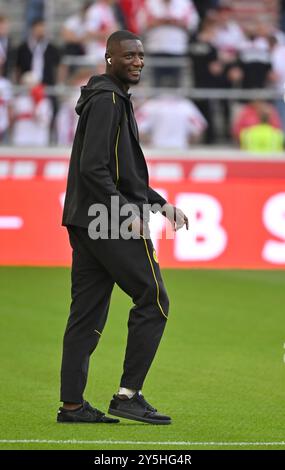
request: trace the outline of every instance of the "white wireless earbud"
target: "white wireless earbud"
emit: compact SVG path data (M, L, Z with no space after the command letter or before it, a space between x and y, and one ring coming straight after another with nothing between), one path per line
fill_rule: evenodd
M107 61L110 65L111 63L111 58L108 58Z

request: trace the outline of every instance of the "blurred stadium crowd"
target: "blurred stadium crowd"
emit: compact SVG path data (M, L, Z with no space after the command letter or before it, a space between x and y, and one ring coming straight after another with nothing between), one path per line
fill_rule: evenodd
M254 152L282 152L284 147L285 117L284 91L285 75L285 0L231 0L138 0L56 1L57 8L61 8L59 21L56 10L51 11L52 0L25 0L22 12L21 31L16 29L9 8L13 0L0 0L0 141L1 145L29 146L68 145L72 143L77 121L74 109L79 93L79 87L85 85L91 75L105 72L104 54L107 37L116 29L128 29L142 36L146 53L144 78L139 86L132 90L137 118L143 143L154 148L186 149L195 144L231 144ZM56 31L51 26L59 23Z

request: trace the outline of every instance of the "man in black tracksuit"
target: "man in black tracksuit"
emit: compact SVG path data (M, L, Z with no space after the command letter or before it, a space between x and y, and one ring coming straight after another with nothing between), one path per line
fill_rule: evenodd
M181 210L169 205L159 194L149 187L147 166L139 142L138 131L130 98L127 92L129 85L138 83L143 65L144 54L142 44L138 37L127 31L118 31L110 36L107 43L106 59L107 65L106 74L92 77L82 91L76 109L80 116L72 150L63 217L63 224L67 227L73 252L72 271L72 300L69 317L64 337L61 376L61 399L63 405L58 412L58 422L98 422L113 423L119 421L106 416L83 399L83 393L86 386L90 356L96 347L102 334L107 317L112 290L115 282L132 298L134 305L130 312L128 327L128 337L123 372L118 393L111 400L109 414L155 424L169 424L172 419L159 413L142 397L141 390L147 373L153 360L166 324L169 303L152 243L148 236L148 212L143 212L145 204L158 204L175 229L181 228L185 224L188 229L188 219ZM128 228L134 236L128 239L123 232L115 236L110 227L112 220L112 201L115 197L119 210L131 203L137 210ZM95 213L90 208L95 204L101 204L107 209L107 226L97 226L92 232L92 223ZM119 215L118 222L126 221L126 216Z

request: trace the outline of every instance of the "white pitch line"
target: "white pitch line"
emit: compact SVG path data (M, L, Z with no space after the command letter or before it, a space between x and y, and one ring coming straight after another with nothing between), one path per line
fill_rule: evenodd
M100 444L117 445L121 444L130 445L171 445L178 446L182 445L189 446L256 446L285 446L285 441L275 442L198 442L182 441L178 442L172 441L126 441L104 440L51 440L29 439L20 439L10 440L0 440L0 443L5 444L18 444L16 443L30 444L34 443L41 444Z

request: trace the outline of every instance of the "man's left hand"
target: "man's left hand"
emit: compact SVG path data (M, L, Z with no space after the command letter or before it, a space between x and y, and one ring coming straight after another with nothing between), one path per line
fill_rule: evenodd
M187 231L189 228L189 223L188 218L181 209L178 208L170 204L164 204L162 213L170 222L174 231L176 231L183 227L185 224Z

